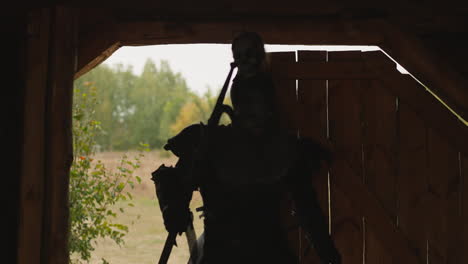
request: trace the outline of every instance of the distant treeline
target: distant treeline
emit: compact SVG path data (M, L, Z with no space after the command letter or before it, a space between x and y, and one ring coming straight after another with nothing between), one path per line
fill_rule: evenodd
M75 81L75 90L82 96L95 96L98 103L94 113L90 113L100 125L102 132L98 134L96 140L101 150L123 150L136 149L140 143L149 144L151 148L161 148L169 138L188 125L202 121L206 122L217 98L209 89L202 97L190 91L183 76L179 73L175 73L170 67L168 61L161 61L158 66L148 58L141 75L134 75L131 66L116 65L112 67L102 64ZM80 103L80 96L75 96L75 104Z

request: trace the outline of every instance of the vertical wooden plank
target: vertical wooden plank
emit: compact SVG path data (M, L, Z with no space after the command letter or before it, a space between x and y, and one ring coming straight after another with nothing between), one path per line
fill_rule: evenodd
M21 175L19 220L17 257L18 263L40 263L41 238L44 190L44 145L45 99L47 80L49 35L50 21L50 13L48 9L31 10L28 33L26 85L24 93L23 139L22 152L22 173Z
M292 134L296 134L298 125L297 114L296 80L292 79L287 79L280 74L274 74L273 79L275 87L275 93L277 100L279 110L280 118L282 122L284 127ZM270 61L271 71L276 73L280 73L283 66L282 62L295 62L295 52L275 52L273 53L269 53L268 56Z
M360 80L328 80L329 107L329 115L330 139L335 146L335 150L345 159L349 162L351 167L358 175L362 177L362 128L363 94L364 90ZM356 61L356 67L364 67L361 58L361 52L328 52L328 61Z
M327 101L326 80L298 80L298 89L297 93L298 101L298 126L300 137L310 138L324 145L327 144ZM325 215L329 221L328 184L328 170L324 169L320 173L310 180L316 192L319 203ZM321 61L325 62L327 57L326 51L298 51L298 61ZM301 244L305 248L302 253L304 255L301 260L301 263L318 263L319 259L314 250L308 250L311 246L302 233Z
M365 183L381 203L396 224L397 207L396 192L396 176L397 164L395 164L396 158L397 118L396 98L380 86L378 81L370 81L371 85L364 94L364 134L363 138L364 144L364 165Z
M428 170L426 156L426 135L427 131L423 121L404 103L399 102L399 121L398 134L399 156L398 160L399 164L398 183L398 220L399 226L402 231L407 237L415 255L417 255L426 264L426 229L425 224L427 221L426 211L428 207L427 200L427 176Z
M48 84L46 118L46 164L45 207L43 225L43 232L42 263L59 264L67 263L69 259L68 250L69 214L68 207L68 196L69 170L73 159L72 142L72 109L73 77L76 65L76 25L75 14L73 8L57 7L53 10L52 21L52 36L50 60L50 67L48 76L49 80Z
M395 162L397 127L397 119L396 98L390 94L380 86L378 81L375 80L368 83L370 85L364 95L364 101L363 121L364 125L363 132L364 174L364 178L366 185L380 203L385 210L386 214L391 218L393 223L396 225L397 202L396 191L396 166ZM365 257L366 262L371 263L392 263L392 258L387 251L382 245L379 239L386 239L382 235L375 232L372 226L368 226L366 221L365 240L366 240Z
M333 182L333 178L341 175L345 177L357 177L362 178L362 153L361 120L362 90L359 80L329 80L328 88L329 102L329 111L330 139L335 147L335 156L350 165L350 170L341 162L334 164L330 173L330 181ZM362 263L363 259L363 227L362 216L357 213L353 208L348 199L338 190L332 189L330 194L331 200L332 235L338 248L342 254L343 262L352 264ZM328 61L357 61L357 67L359 67L359 61L361 56L360 52L328 52Z
M349 163L342 159L339 160L335 161L330 171L330 180L332 188L330 192L331 218L331 234L336 246L342 257L342 263L347 264L359 264L363 263L364 249L364 235L363 237L364 226L358 205L352 203L352 201L349 196L350 191L344 189L351 187L334 183L334 178L341 177L352 177L357 178L361 177L349 166ZM338 189L336 186L344 187Z
M462 232L464 223L462 216L462 203L463 185L461 159L460 152L456 151L454 154L456 159L453 163L456 167L453 172L454 174L451 179L449 177L449 184L447 192L447 212L448 216L447 229L448 234L447 257L447 263L450 264L463 263L463 240L468 237L464 237Z
M428 232L429 260L432 263L448 263L450 258L453 264L459 254L457 246L454 242L458 241L459 227L459 196L460 192L459 161L458 152L452 149L446 140L438 135L434 130L430 129L428 135L428 145L429 179L428 194L430 201L431 207L428 213Z
M323 79L321 80L298 80L298 105L299 109L298 114L300 122L299 127L301 137L302 136L311 138L325 145L327 144L327 81ZM325 62L327 58L327 54L326 51L298 51L298 61L310 61Z
M275 91L280 117L284 127L293 135L297 134L297 109L296 86L296 81L291 79L287 79L280 74L274 74L273 79L275 87ZM300 259L302 256L301 233L298 227L298 222L295 218L293 204L290 196L282 201L282 212L283 219L282 219L289 242L291 248ZM295 60L295 52L275 52L273 53L268 53L268 57L270 62L271 72L281 72L282 62L288 61L293 63Z
M462 206L461 208L462 212L462 234L463 238L461 242L462 246L462 253L463 251L461 258L463 259L458 263L468 263L468 150L465 150L465 152L462 152L460 158L460 163L462 179L462 200L461 198Z

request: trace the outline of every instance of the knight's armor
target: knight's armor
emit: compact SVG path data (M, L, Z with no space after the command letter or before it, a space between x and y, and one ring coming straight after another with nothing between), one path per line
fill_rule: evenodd
M278 264L298 263L297 257L289 246L281 213L285 213L280 207L287 194L292 197L300 224L314 246L323 263L341 264L340 257L328 233L327 222L317 202L310 178L319 171L321 162L330 160L330 155L324 148L310 140L298 139L296 135L289 135L279 127L278 115L276 109L273 83L271 77L263 69L265 54L262 39L256 33L246 33L233 41L233 56L239 69L231 89L231 97L234 108L232 112L234 117L233 124L228 126L194 125L188 127L176 136L170 139L165 147L180 158L173 173L178 175L176 181L157 181L157 192L166 227L171 232L183 232L185 227L190 221L189 203L193 190L200 190L204 205L203 209L205 230L202 257L202 264L236 263L255 264L261 263Z
M169 140L166 149L174 152L180 158L177 166L183 175L192 175L183 181L192 188L185 188L185 192L199 189L203 198L204 208L205 240L203 248L203 264L220 263L297 263L297 257L293 254L285 236L285 227L281 220L281 202L288 193L292 196L303 227L310 235L316 249L319 254L328 256L336 251L328 234L328 228L321 210L317 203L314 191L310 183L310 177L320 169L320 161L329 159L327 152L317 144L310 141L283 134L279 129L259 138L253 138L232 126L220 126L210 131L208 136L207 126L201 125L194 125L187 128L175 137ZM188 164L184 162L193 160L193 155L198 155L196 164ZM181 188L178 193L182 198L189 195L180 192ZM208 147L201 146L206 143Z

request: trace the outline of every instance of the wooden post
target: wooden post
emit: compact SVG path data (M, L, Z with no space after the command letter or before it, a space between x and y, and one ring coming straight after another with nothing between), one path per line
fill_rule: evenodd
M29 15L30 19L28 27L29 35L27 43L26 80L24 95L24 100L22 160L22 169L20 191L20 200L17 255L18 263L25 264L40 263L43 211L45 168L45 121L46 115L45 110L46 106L45 97L47 86L48 57L50 32L50 10L46 9L33 10Z
M45 202L43 226L42 253L41 259L42 263L57 264L65 264L69 261L68 246L69 220L68 197L69 171L73 159L72 140L72 111L73 77L76 67L76 21L75 12L72 8L55 7L52 16L52 30L50 62L46 100L46 118L45 127L46 131L45 150L45 170L46 174L44 198Z

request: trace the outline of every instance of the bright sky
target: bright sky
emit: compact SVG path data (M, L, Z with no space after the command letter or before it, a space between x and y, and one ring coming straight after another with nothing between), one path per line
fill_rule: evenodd
M131 65L135 74L140 74L147 59L150 58L158 65L161 60L168 61L172 69L176 72L180 72L182 76L186 79L188 86L191 90L201 95L210 87L217 92L222 86L227 76L232 58L230 47L228 44L173 44L169 45L160 45L133 47L123 47L118 50L103 63L110 65L120 63L127 65ZM370 51L379 50L378 46L315 46L293 45L265 45L266 52L309 50L319 50L340 51L353 50ZM468 127L468 122L455 113L452 109L426 87L427 90L431 93ZM397 64L397 69L402 73L409 74L401 65Z
M172 45L159 45L135 47L123 47L118 50L103 63L110 65L120 63L127 65L132 65L135 74L140 74L147 59L150 58L158 65L160 60L167 60L174 71L179 72L184 76L190 89L200 94L204 93L208 86L215 90L221 89L229 70L229 63L233 61L229 44L174 44ZM266 45L265 47L267 52L282 51L311 50L361 50L365 51L376 50L380 48L373 46L313 46L291 45Z

